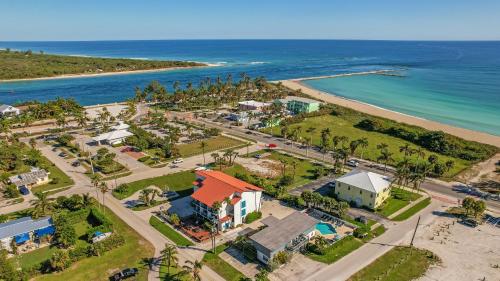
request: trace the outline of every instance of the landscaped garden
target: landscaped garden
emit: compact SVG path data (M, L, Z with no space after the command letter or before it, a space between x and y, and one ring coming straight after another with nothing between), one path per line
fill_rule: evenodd
M354 251L363 245L362 241L352 236L347 236L330 246L325 246L325 248L320 251L316 245L316 247L312 246L313 248L309 250L306 254L308 257L316 261L329 264L333 263L337 261L348 254Z
M184 171L176 173L170 174L152 178L145 179L129 183L123 184L114 189L112 194L116 198L121 200L126 198L138 191L146 188L150 186L155 186L163 190L175 191L182 197L190 195L192 192L192 184L195 179L195 175L193 171Z
M155 216L151 216L150 220L149 221L150 225L152 226L174 243L179 246L190 246L194 244L167 224L163 222Z
M416 248L404 247L394 247L394 248L357 273L352 276L347 280L352 281L374 281L378 280L393 281L407 281L414 280L424 275L430 266L439 263L440 259L430 251Z

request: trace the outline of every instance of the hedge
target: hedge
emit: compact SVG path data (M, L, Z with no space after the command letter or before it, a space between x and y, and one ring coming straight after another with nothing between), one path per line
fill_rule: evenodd
M255 211L248 214L245 219L245 223L251 223L261 218L262 217L262 213L259 211Z

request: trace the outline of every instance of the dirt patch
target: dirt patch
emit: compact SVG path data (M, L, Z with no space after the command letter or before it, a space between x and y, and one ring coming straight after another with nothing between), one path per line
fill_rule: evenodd
M269 159L244 158L240 157L241 158L237 158L236 162L241 165L251 173L257 175L261 177L270 178L275 178L279 176L281 168L281 163L275 160Z

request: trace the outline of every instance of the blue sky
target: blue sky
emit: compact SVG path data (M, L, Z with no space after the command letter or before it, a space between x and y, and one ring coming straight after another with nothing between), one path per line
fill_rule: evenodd
M27 40L89 40L134 39L244 39L248 38L279 39L293 38L308 39L374 39L429 40L500 40L500 0L339 0L268 0L234 1L218 0L99 0L0 0L0 41Z

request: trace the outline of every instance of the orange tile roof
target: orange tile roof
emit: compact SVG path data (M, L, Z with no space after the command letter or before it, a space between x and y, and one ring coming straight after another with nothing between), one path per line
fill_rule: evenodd
M234 193L239 192L237 193L256 191L262 191L262 189L249 183L240 180L219 171L205 170L201 171L196 171L197 175L206 178L199 184L200 188L191 195L193 199L201 202L210 207L212 206L214 202L223 202L225 198L230 198Z
M239 197L233 197L231 200L230 204L233 205L234 205L242 199Z

